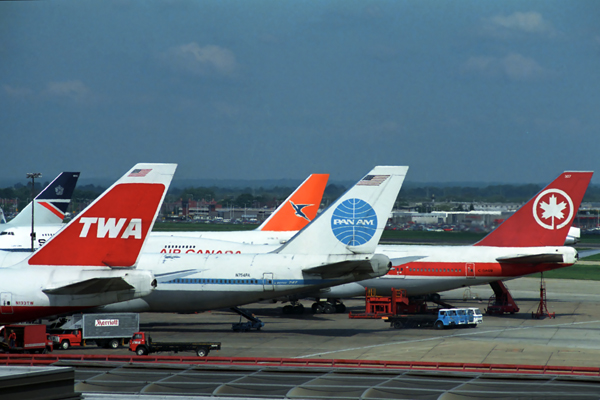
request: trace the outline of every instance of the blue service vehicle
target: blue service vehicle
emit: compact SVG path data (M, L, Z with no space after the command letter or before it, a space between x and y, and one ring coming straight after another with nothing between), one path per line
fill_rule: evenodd
M409 328L433 327L437 329L460 327L475 327L482 322L482 318L481 311L477 308L454 308L450 309L442 309L438 310L437 314L411 314L387 316L382 318L385 322L389 322L391 327L396 329Z
M438 317L433 326L437 329L442 329L446 327L454 327L460 325L466 325L468 321L466 309L442 309L438 311Z

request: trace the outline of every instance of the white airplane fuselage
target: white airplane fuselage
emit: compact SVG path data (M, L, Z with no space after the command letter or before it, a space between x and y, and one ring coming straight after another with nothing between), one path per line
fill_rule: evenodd
M166 234L154 235L150 234L145 245L140 262L141 268L149 270L158 275L183 269L202 270L167 283L159 283L157 289L146 298L133 300L126 304L107 306L112 311L170 311L191 312L226 307L233 301L241 305L270 298L275 298L296 293L310 292L310 296L328 298L346 298L363 295L366 288L375 288L379 295L391 294L391 289L405 289L409 297L445 291L462 287L480 285L500 280L505 280L568 266L576 262L576 251L570 247L544 247L522 248L471 246L378 245L376 253L386 255L390 260L412 257L421 257L416 261L394 266L382 277L353 282L349 279L318 281L320 277L306 277L300 272L291 273L283 267L288 263L270 266L249 262L243 257L254 257L253 254L269 253L277 249L279 245L258 245ZM535 254L540 252L563 254L565 262L561 264L546 264L500 263L496 259L501 256ZM0 262L11 266L26 257L27 253L19 252L0 252ZM273 274L274 286L264 287L265 273ZM225 257L227 268L213 266Z
M0 251L18 251L31 252L31 226L21 226L7 227L3 231L0 225ZM55 235L57 231L64 227L64 223L57 225L34 225L34 230L36 235L36 239L34 242L34 249L38 248Z
M165 238L202 239L206 239L252 245L280 245L286 242L299 232L297 231L268 231L250 230L248 231L187 231L165 232L151 232L150 237L156 239Z
M296 294L300 297L345 298L364 295L366 288L375 288L380 295L390 294L392 289L405 289L409 297L445 291L462 287L486 284L494 281L505 280L571 265L576 262L576 251L570 247L546 247L516 248L465 246L379 245L375 253L384 255L392 261L392 268L384 276L356 281L356 276L324 280L317 276L308 276L297 269L291 268L292 260L297 261L300 256L286 256L278 261L268 261L253 253L269 253L280 247L275 245L245 245L237 243L211 240L190 240L180 237L161 238L150 237L142 257L140 265L151 270L160 280L157 289L148 296L123 303L104 306L105 311L126 311L193 312L239 305ZM498 262L497 257L522 256L541 253L562 255L563 263L543 263L537 264ZM160 282L161 275L188 268L190 273L167 282ZM417 261L399 265L393 265L394 259L405 259L409 257L420 257ZM314 265L314 257L305 261L306 265ZM148 253L159 250L160 254Z
M391 260L393 265L390 271L382 277L344 284L320 290L315 296L338 298L346 298L363 295L366 287L377 289L377 293L383 295L391 293L391 289L405 289L410 297L449 290L462 287L486 284L500 280L505 280L568 266L576 262L576 252L573 248L564 246L552 247L506 247L460 246L410 245L379 245L375 253L385 255ZM226 241L202 240L189 240L182 237L150 237L146 251L158 251L166 255L185 255L230 254L267 253L275 250L279 246L273 245L245 245ZM534 264L507 262L499 262L496 258L517 255L540 254L563 254L563 263L544 263ZM409 257L421 257L417 260L401 265L394 265L394 259L405 259Z
M159 282L157 288L148 296L130 301L104 306L100 309L107 312L131 311L136 312L150 311L157 312L195 312L242 305L264 300L316 290L327 287L383 275L388 271L388 257L365 255L324 255L230 254L209 255L187 254L156 254L144 253L140 259L139 268L147 268L156 276ZM321 265L332 265L343 262L364 260L370 265L371 271L356 271L329 278L302 270Z
M570 247L533 247L529 248L517 247L513 248L505 247L465 246L380 245L377 249L377 253L387 255L392 261L393 266L385 276L344 285L320 291L320 297L345 298L363 295L366 288L375 288L378 295L391 295L391 289L405 289L408 296L417 296L450 290L463 287L487 284L495 281L512 279L532 274L569 266L576 262L577 251ZM559 254L563 256L564 263L529 263L498 262L497 258L507 256L537 254L542 252L548 254ZM418 260L400 266L394 265L393 258L408 257L423 257Z

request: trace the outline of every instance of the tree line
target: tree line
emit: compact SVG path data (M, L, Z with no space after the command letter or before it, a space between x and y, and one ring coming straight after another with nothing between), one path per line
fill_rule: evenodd
M504 184L481 187L455 186L450 187L426 186L403 187L397 200L397 205L402 206L410 203L429 202L433 200L437 203L454 202L472 203L479 202L525 202L541 190L544 186L534 184L516 185ZM180 200L197 200L214 201L223 206L227 206L255 208L270 207L283 201L294 191L296 187L277 186L270 188L261 187L257 188L223 188L215 186L207 187L170 188L166 198L166 202L176 202ZM19 211L31 200L31 185L17 184L11 187L0 188L0 199L17 199ZM86 205L104 191L105 187L90 184L76 187L72 200L74 209L80 209L79 205ZM322 203L327 205L334 201L346 191L347 187L337 184L329 184L325 190ZM590 185L583 200L585 202L600 202L600 185ZM35 194L39 193L49 182L42 183L36 182L35 187Z

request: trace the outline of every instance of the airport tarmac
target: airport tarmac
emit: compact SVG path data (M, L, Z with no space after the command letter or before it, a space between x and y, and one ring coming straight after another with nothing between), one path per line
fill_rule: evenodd
M216 311L197 314L165 314L147 313L141 314L141 330L149 332L154 340L205 341L222 341L222 350L209 355L227 357L268 357L453 362L500 364L576 366L598 366L600 362L600 283L592 281L560 280L546 279L548 310L556 313L556 318L532 319L531 314L539 305L540 280L535 278L521 278L506 282L521 311L514 315L484 316L484 322L476 329L393 329L379 319L349 319L347 314L317 315L310 313L310 301L303 302L307 310L304 315L281 315L281 304L255 304L245 306L265 323L263 330L247 332L232 332L231 324L239 321L239 316L228 311ZM475 306L484 310L492 293L488 285L443 292L442 299L458 307ZM67 352L94 354L128 354L126 349L111 350L93 348L71 349ZM364 300L354 299L345 302L350 312L364 310Z

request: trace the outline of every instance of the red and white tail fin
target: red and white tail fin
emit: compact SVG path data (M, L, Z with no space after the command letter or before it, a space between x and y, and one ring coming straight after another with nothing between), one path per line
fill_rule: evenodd
M145 163L136 165L85 209L64 228L28 259L29 265L66 265L89 266L127 267L134 266L148 234L151 230L176 169L176 164L149 164Z
M559 177L541 191L509 218L475 245L480 246L513 247L563 246L568 233L593 174L593 172L563 172Z
M320 206L322 197L330 174L312 174L278 207L274 213L257 228L257 230L268 231L297 231L301 229L314 219Z

